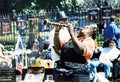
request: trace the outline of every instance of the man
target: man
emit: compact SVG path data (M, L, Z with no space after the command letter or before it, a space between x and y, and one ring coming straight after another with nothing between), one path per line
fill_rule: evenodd
M84 27L78 34L77 36L74 32L74 28L69 22L68 24L67 18L68 18L64 12L65 11L59 11L57 15L57 22L61 23L59 24L64 24L68 26L66 27L62 26L58 26L55 28L54 41L54 49L56 52L56 53L60 55L61 59L61 61L66 60L70 62L85 63L89 63L89 61L93 54L94 50L94 42L92 38L93 29L89 26ZM67 46L67 44L68 42L68 45L72 45L71 46ZM66 49L67 47L67 51Z
M74 71L73 75L71 77L71 71L70 72L70 73L66 75L69 75L64 79L66 80L75 80L73 81L77 80L77 82L81 82L80 75L83 75L84 77L84 73L83 72L82 74L80 69L85 66L87 68L85 69L83 68L85 72L86 77L87 77L86 80L90 80L88 79L87 78L89 78L89 72L86 71L89 69L86 64L88 64L90 60L91 56L92 57L94 50L95 46L94 48L94 42L92 38L92 34L93 30L90 26L86 26L82 29L81 29L79 33L77 35L74 31L74 27L67 21L67 16L65 16L65 13L61 12L58 13L60 14L59 17L61 17L56 19L58 19L57 22L61 23L59 24L64 24L63 26L61 25L56 26L54 30L55 31L54 34L53 45L54 43L53 47L55 51L60 57L60 61L57 62L58 69L57 70L57 71L61 71L62 67L63 69L63 70L67 72L66 69L69 70L75 70ZM84 65L84 66L81 65L85 64ZM64 76L62 77L64 78Z
M59 34L59 31L63 28L56 27L54 39L54 48L56 49L57 53L63 56L62 59L65 60L69 61L70 62L74 62L81 63L86 64L84 63L89 63L91 57L92 57L94 50L95 46L94 48L94 42L91 36L92 36L92 32L93 32L92 28L89 26L87 26L80 30L79 34L78 35L77 37L74 33L74 29L72 25L70 24L68 24L68 27L66 27L68 30L68 37L67 34ZM69 47L69 46L66 45L73 45ZM68 38L63 38L66 36ZM68 50L66 50L64 49L68 48Z
M120 37L119 39L120 35L120 30L117 26L115 21L116 19L116 17L112 15L110 18L110 23L105 27L104 32L104 40L106 41L111 38L115 38L113 39L117 40L118 44L118 48L120 48L120 44L119 46L120 42Z
M75 81L80 82L81 82L82 78L81 80L81 75L86 78L87 82L89 79L89 67L88 65L93 54L95 46L94 47L94 42L91 36L92 34L92 28L89 26L87 26L80 30L79 34L78 35L77 37L75 33L74 34L74 29L72 25L70 24L69 23L67 28L66 26L66 32L62 33L63 28L56 27L55 31L54 40L54 48L56 52L60 55L60 62L58 64L59 67L64 68L69 70L73 70L72 77L71 75L71 71L68 72L70 72L70 76L69 74L68 78L64 78L67 80L73 80L73 82ZM83 72L80 71L85 71Z
M51 31L50 31L50 36L49 36L50 46L49 47L51 49L51 54L52 56L51 56L53 61L55 61L56 62L60 60L60 56L59 54L58 51L56 51L56 49L54 49L54 46L55 44L54 44L55 29L56 29L56 26L55 27L51 29ZM67 17L64 11L59 11L59 10L57 10L58 13L57 13L57 16L56 16L56 22L59 22L59 21L64 21L64 22L67 22ZM61 37L63 36L62 33L64 34L65 33L66 35L64 35L64 38L69 38L70 36L69 36L69 33L67 33L68 31L66 30L66 27L64 27L60 30L60 32L63 32L60 34ZM60 28L58 27L58 28ZM66 33L67 33L67 34ZM68 36L69 36L69 37Z

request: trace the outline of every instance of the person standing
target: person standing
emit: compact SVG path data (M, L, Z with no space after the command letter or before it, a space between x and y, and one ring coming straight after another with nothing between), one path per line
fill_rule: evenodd
M72 24L71 24L67 21L68 17L66 15L64 11L59 11L57 15L57 22L61 24L64 24L59 26L58 24L55 28L55 31L53 40L54 42L54 46L53 46L56 53L61 56L61 55L64 56L68 57L69 56L70 58L70 55L67 54L71 54L71 58L72 57L73 57L77 56L75 57L79 59L75 59L76 62L80 61L78 62L80 63L88 63L93 54L95 46L94 44L94 40L92 39L93 29L91 26L86 26L82 29L80 31L77 36L75 32L74 33L74 28ZM69 42L72 46L72 48L71 46L67 48L70 49L70 47L72 50L66 52L64 51L64 47L66 47L67 42L69 45ZM64 58L63 56L62 58Z
M92 38L92 34L93 30L90 26L86 26L82 29L80 31L78 35L79 36L76 36L73 30L73 27L70 23L68 27L67 26L69 35L70 36L69 39L64 38L64 33L63 35L62 33L63 36L60 37L59 34L60 36L59 31L61 29L57 28L56 27L54 39L54 45L55 43L54 47L56 48L60 55L62 55L65 60L67 60L67 57L69 57L68 60L69 61L77 62L85 64L85 63L89 63L90 60L93 54L95 48L94 44L94 40ZM68 48L68 50L65 50L65 48ZM75 58L72 58L73 57Z
M91 57L93 56L94 48L95 50L94 41L91 36L93 31L91 27L90 26L86 26L82 29L80 31L77 37L73 30L73 26L71 24L67 24L70 26L66 27L68 29L66 33L68 33L68 37L67 38L63 38L66 37L67 34L63 34L62 31L60 32L59 33L60 29L64 29L62 28L56 27L55 31L54 42L54 49L57 49L54 51L58 51L57 52L60 56L61 65L59 66L62 68L69 69L73 69L75 71L73 75L71 76L73 77L68 79L72 80L70 79L74 80L78 80L76 81L80 82L81 78L80 80L80 75L82 75L82 74L79 69L81 69L81 67L80 66L84 64L85 67L87 67L87 69L84 69L86 72L86 73L88 76L89 78L89 72L87 72L87 70L88 68L89 70L89 65L88 67ZM77 73L77 77L76 75ZM86 79L87 81L87 78Z
M57 26L58 29L59 27L62 28L61 30L58 31L60 32L60 35L59 35L62 38L66 39L66 40L69 40L70 39L70 36L66 27L63 26L58 26L56 25L54 26L54 28L52 28L52 30L50 31L49 41L50 41L50 45L49 48L51 48L52 60L58 63L60 61L60 54L59 51L55 47L54 45L55 45L54 42L55 41L54 38L56 36L55 30L56 31L56 26ZM66 15L64 11L60 11L58 7L56 7L57 15L56 15L56 21L57 23L66 24L68 22L68 17ZM63 34L65 34L63 35ZM64 36L64 37L63 37Z
M93 54L95 48L94 41L92 38L92 36L93 30L91 26L86 26L82 28L84 29L79 30L79 32L77 35L74 31L74 28L72 24L66 19L69 18L65 15L64 11L59 11L57 21L59 25L56 25L54 30L53 43L53 48L55 52L59 55L60 59L57 63L58 68L63 68L69 70L69 67L72 71L74 69L78 72L74 72L74 73L71 78L64 78L67 80L75 80L73 81L77 80L77 82L81 82L80 79L81 81L80 77L80 73L82 75L80 71L76 70L81 68L81 64L83 64L87 67L86 72L88 68L89 70L88 64ZM89 74L87 71L86 75L87 73L87 75L89 79ZM86 78L86 80L90 80L88 79Z
M118 44L118 48L120 48L120 30L117 26L115 20L116 20L116 16L112 15L110 18L110 23L105 27L104 32L104 40L107 41L108 39L113 38L116 40L117 40ZM107 43L108 42L106 42L106 43Z
M61 24L65 24L63 26L59 26L59 25L55 27L55 32L53 40L54 40L54 46L53 46L56 53L60 56L60 60L63 61L61 60L66 60L70 62L75 62L80 64L82 63L86 64L84 63L89 63L91 57L92 57L94 50L95 46L94 44L94 40L92 39L93 29L91 26L86 26L82 29L79 32L77 36L75 32L74 33L74 28L72 24L68 22L67 18L68 20L68 18L65 13L64 11L59 11L57 15L57 22Z

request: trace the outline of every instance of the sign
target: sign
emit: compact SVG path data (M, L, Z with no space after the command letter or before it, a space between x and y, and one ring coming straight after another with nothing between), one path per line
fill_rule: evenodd
M6 20L2 19L4 20L0 20L0 26L1 30L0 30L2 34L8 34L12 33L11 25L11 21L10 20Z
M27 16L25 15L21 16L18 16L17 19L17 30L25 30L27 25L26 26Z
M108 22L108 19L109 21L111 14L112 16L113 11L112 13L112 7L101 7L101 22Z
M92 22L98 22L99 20L99 8L94 8L96 9L89 9L88 12L88 20Z

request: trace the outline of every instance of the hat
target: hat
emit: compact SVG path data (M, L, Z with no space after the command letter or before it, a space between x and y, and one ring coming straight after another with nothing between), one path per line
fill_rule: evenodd
M4 48L3 44L0 44L0 47L3 48Z
M67 18L67 17L64 11L59 11L57 14L57 18L56 16L57 21L66 20Z

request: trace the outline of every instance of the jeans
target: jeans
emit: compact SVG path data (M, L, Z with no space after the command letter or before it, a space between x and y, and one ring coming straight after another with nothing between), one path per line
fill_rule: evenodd
M90 61L90 72L93 76L94 77L95 77L97 72L97 68L101 63L98 61ZM107 79L110 75L110 68L114 66L113 65L112 62L108 62L110 63L103 64L105 75L105 76Z

